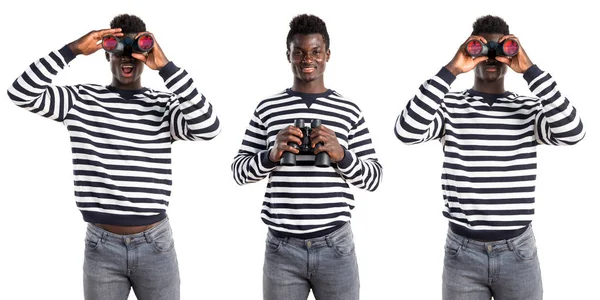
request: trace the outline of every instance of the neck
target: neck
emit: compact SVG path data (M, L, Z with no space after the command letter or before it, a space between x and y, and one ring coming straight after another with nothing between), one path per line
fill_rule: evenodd
M325 88L324 82L321 75L319 79L308 82L304 82L300 80L297 78L294 79L294 84L293 82L292 90L296 92L311 94L316 94L323 93L327 91L327 88Z
M477 78L475 78L474 87L473 85L473 90L480 92L492 94L501 94L505 92L504 84L504 80L497 80L493 82L485 82L484 80Z
M137 80L134 82L126 84L124 84L119 81L115 78L114 77L110 85L111 86L118 89L125 90L138 90L142 88L141 81L142 80Z

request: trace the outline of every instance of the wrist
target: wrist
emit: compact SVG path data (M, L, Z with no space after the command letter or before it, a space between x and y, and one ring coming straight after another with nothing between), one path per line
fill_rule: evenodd
M445 66L447 70L453 74L455 76L457 76L462 73L461 72L460 69L453 64L451 63L450 63Z
M75 56L76 56L82 53L78 47L77 47L75 42L72 42L68 44L68 47Z

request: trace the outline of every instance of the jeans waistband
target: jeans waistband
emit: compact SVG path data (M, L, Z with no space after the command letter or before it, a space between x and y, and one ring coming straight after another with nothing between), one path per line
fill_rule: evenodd
M301 239L293 237L277 237L269 230L267 234L269 239L280 240L285 244L290 244L298 246L305 246L311 248L325 247L326 246L330 247L343 238L352 233L350 222L348 222L335 231L329 234L320 237L307 239Z
M531 223L524 232L520 235L514 238L494 241L486 242L479 241L467 238L457 234L448 229L447 236L456 243L460 245L464 248L469 247L469 248L480 249L488 252L494 249L498 251L507 250L511 251L518 245L534 237L533 229Z
M161 235L166 232L170 231L170 225L169 220L170 219L166 218L161 221L155 226L145 231L138 233L126 235L122 235L110 232L99 227L91 223L88 223L87 228L88 233L95 235L101 238L101 242L110 241L122 241L127 244L131 243L135 243L137 241L151 242L157 237Z

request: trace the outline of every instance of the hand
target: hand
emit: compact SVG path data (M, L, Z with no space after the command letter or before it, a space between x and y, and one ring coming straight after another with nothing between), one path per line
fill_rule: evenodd
M327 152L332 162L337 162L343 159L345 154L344 150L339 143L334 131L324 126L323 124L318 127L313 129L310 137L312 145L310 146L314 148L317 143L321 142L324 143L314 150L315 155L321 152Z
M291 153L298 154L299 150L287 144L291 142L300 145L302 144L301 138L303 137L303 133L299 128L292 125L290 125L285 128L279 131L279 133L277 134L274 146L270 151L269 155L269 159L273 162L278 162L286 151Z
M486 39L480 36L473 35L468 38L460 47L454 57L446 66L447 69L456 76L462 73L468 72L475 68L476 65L488 59L487 55L474 58L469 55L465 48L468 43L473 40L479 40L484 43L488 43Z
M102 48L102 38L107 35L113 35L117 37L123 36L123 33L121 32L121 28L115 28L113 29L107 29L92 31L83 36L77 40L71 42L68 46L71 50L71 51L77 55L81 54L85 55L89 55L93 53Z
M132 57L142 61L150 68L154 70L159 70L166 65L170 61L166 57L164 53L157 42L157 41L153 34L148 32L140 32L134 37L136 38L143 34L150 34L154 41L154 45L152 49L145 55L141 53L132 53Z
M533 64L526 53L522 46L521 42L513 35L506 35L499 39L498 43L500 43L507 39L512 39L516 40L519 46L519 49L516 55L512 57L508 57L496 56L496 60L503 63L508 65L511 69L518 73L523 73L529 69Z

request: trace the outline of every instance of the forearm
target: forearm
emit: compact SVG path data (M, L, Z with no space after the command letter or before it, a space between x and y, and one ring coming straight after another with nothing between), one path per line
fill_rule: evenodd
M345 155L343 159L337 163L339 171L346 181L359 188L374 192L378 187L380 183L382 175L382 167L376 157L364 158L358 157L354 152L344 149Z
M572 145L582 140L585 135L585 130L582 122L575 108L566 97L561 94L556 83L550 74L541 70L538 66L534 65L527 70L523 76L527 82L532 93L539 97L542 106L541 111L536 118L536 133L538 140L545 144L562 145Z
M408 103L400 115L397 117L394 131L397 138L405 144L414 144L424 142L439 137L443 129L443 117L440 110L444 97L448 93L451 83L457 78L448 69L444 67L433 77L421 85L418 92Z
M241 150L235 158L231 167L232 169L234 180L240 185L257 182L267 177L275 168L278 164L269 160L269 149L265 149L253 154L248 153Z
M9 97L16 105L39 115L58 121L63 121L73 104L77 93L76 88L69 86L58 86L52 85L52 81L59 72L68 66L68 65L76 56L66 44L64 47L57 51L53 51L33 63L12 83L7 92Z
M176 94L176 99L171 110L172 111L171 126L176 126L173 131L176 139L191 140L210 140L217 136L221 131L220 122L214 110L212 105L196 88L193 80L185 70L176 66L173 62L170 62L158 71L170 92Z

